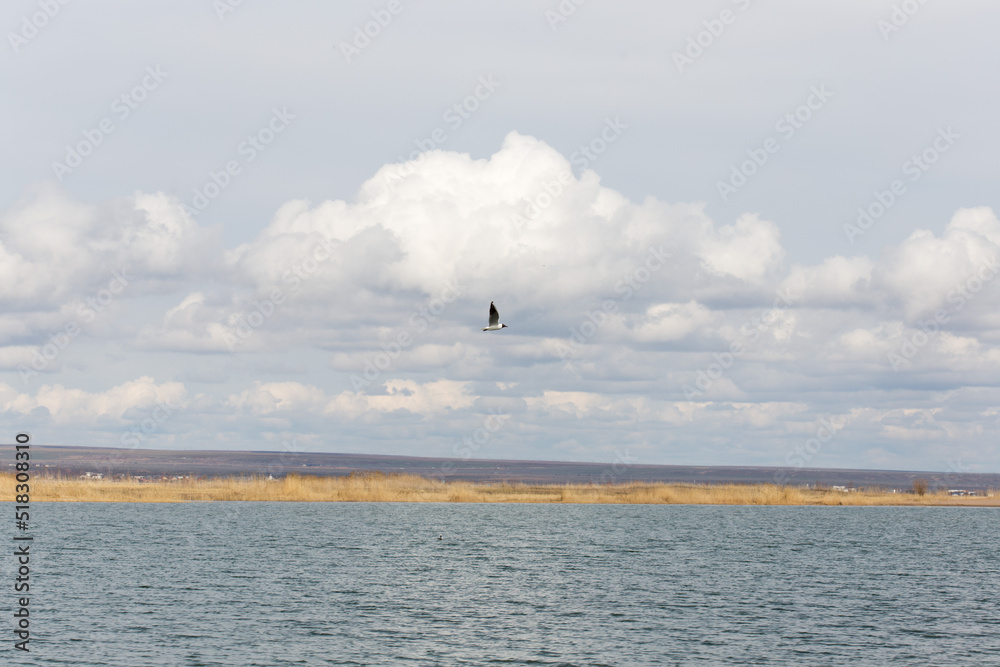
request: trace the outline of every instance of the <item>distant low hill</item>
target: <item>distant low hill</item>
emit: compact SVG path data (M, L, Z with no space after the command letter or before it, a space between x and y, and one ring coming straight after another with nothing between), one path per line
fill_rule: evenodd
M910 489L916 479L926 480L929 488L979 490L1000 488L1000 474L805 468L649 465L482 459L458 459L356 454L298 452L157 450L31 445L33 474L76 476L87 473L154 477L187 475L206 476L259 475L279 477L292 473L326 476L373 470L414 474L437 479L484 482L565 483L618 483L632 481L699 483L773 483L777 481L787 484ZM13 469L12 456L6 467Z

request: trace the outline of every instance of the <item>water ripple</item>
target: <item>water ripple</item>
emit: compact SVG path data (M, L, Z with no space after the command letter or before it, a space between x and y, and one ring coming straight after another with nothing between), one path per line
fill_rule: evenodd
M975 665L1000 663L1000 564L997 510L990 508L769 507L553 505L216 503L132 505L49 503L35 507L41 528L33 545L32 650L25 665L570 665L575 666L694 664L842 665ZM12 575L10 559L3 559L4 576Z

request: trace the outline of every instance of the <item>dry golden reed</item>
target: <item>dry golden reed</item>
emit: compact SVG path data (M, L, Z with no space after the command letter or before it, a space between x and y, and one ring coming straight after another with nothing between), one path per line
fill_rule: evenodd
M458 502L656 504L801 505L911 505L1000 506L1000 496L951 497L946 492L930 493L921 496L911 493L892 493L881 490L842 491L809 489L768 484L731 484L707 485L631 482L611 485L569 484L476 483L465 481L444 482L414 475L362 472L340 477L324 477L290 474L280 480L270 480L259 476L151 481L128 479L87 479L34 477L29 484L31 501L101 502L265 501L352 502ZM12 474L3 472L0 476L0 500L14 500L16 483Z

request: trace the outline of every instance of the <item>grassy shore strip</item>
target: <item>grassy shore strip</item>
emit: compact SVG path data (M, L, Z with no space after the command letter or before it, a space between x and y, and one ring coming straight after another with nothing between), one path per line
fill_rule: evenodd
M745 485L703 485L631 482L613 485L568 484L562 485L506 483L489 484L460 481L443 482L413 475L369 473L340 477L321 477L290 474L279 481L258 477L236 477L144 482L128 479L33 478L29 498L33 501L97 502L271 501L346 502L457 502L656 504L789 505L902 505L925 506L1000 506L1000 493L993 492L993 496L953 497L944 492L921 495L870 490L853 491L813 490L767 484ZM14 500L16 483L12 474L0 474L0 500Z

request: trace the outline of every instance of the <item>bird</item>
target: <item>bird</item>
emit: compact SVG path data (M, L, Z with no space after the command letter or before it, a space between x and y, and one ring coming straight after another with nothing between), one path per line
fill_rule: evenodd
M483 331L495 331L506 327L509 325L499 323L499 314L493 302L491 302L489 317L489 326L483 329Z

